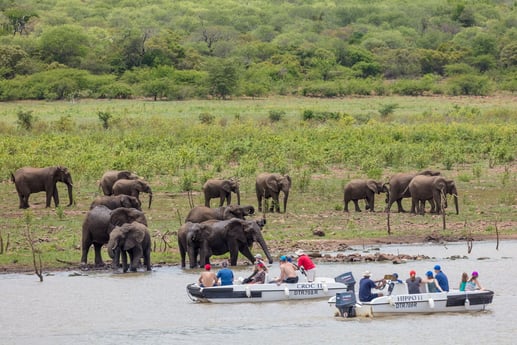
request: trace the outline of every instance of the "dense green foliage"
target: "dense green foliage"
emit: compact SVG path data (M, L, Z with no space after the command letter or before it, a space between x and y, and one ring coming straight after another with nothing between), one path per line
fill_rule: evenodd
M485 95L504 90L514 92L517 88L517 6L510 0L415 0L343 1L321 0L264 1L208 0L186 1L25 0L0 0L0 100L37 99L116 98L150 97L154 100L241 96L259 97L272 94L329 97L352 95L419 95L424 94Z

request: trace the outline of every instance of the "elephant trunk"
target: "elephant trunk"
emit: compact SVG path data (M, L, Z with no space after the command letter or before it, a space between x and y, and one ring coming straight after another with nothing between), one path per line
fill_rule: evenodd
M149 192L149 203L148 208L150 209L151 207L153 195L152 192Z
M456 212L456 214L459 214L458 199L458 198L457 194L455 194L453 195L454 201Z
M68 190L69 201L69 205L67 206L71 206L73 203L73 197L72 193L73 189L73 185L70 183L71 184L67 184Z
M269 250L265 241L261 234L258 234L256 239L259 244L263 250L268 260L269 264L271 264L273 263L273 259L270 254Z
M284 210L284 212L285 214L287 209L286 208L289 194L289 191L285 191L284 194L283 204Z
M237 205L240 205L240 192L238 189L236 193L237 197Z

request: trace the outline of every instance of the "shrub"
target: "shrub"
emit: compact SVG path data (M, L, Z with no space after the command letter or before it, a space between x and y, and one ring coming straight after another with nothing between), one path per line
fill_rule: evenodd
M18 126L28 131L30 131L33 127L33 125L37 118L36 117L32 115L33 111L27 111L20 110L17 114L17 118L18 118L17 122Z
M215 118L215 116L211 114L207 113L202 113L199 115L199 119L202 124L211 124L214 122Z
M286 112L282 110L270 110L269 113L269 120L272 122L277 122L281 120L285 116Z
M104 129L108 129L110 124L110 120L112 117L112 116L109 112L105 112L99 111L98 113L98 117L102 124L102 126Z

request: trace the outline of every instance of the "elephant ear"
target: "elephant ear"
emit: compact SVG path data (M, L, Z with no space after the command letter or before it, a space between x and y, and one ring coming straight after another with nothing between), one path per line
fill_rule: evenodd
M221 185L222 188L225 192L230 193L232 190L232 182L229 180L224 180Z
M121 203L122 206L128 208L132 207L131 200L129 196L124 194L122 195L120 195L120 199Z
M268 189L276 193L280 192L279 191L279 184L275 175L270 175L266 180L266 185Z
M378 193L377 185L375 181L373 180L368 180L366 184L368 189L375 193Z
M144 225L135 222L131 224L126 224L121 228L125 233L124 250L128 250L142 243L145 237L146 229Z

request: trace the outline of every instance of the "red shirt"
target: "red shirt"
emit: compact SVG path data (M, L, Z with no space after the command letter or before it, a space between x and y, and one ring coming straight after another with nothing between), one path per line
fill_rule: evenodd
M310 270L315 268L316 267L315 265L310 258L310 257L304 254L302 254L298 259L298 265L299 267L303 266L305 270Z

